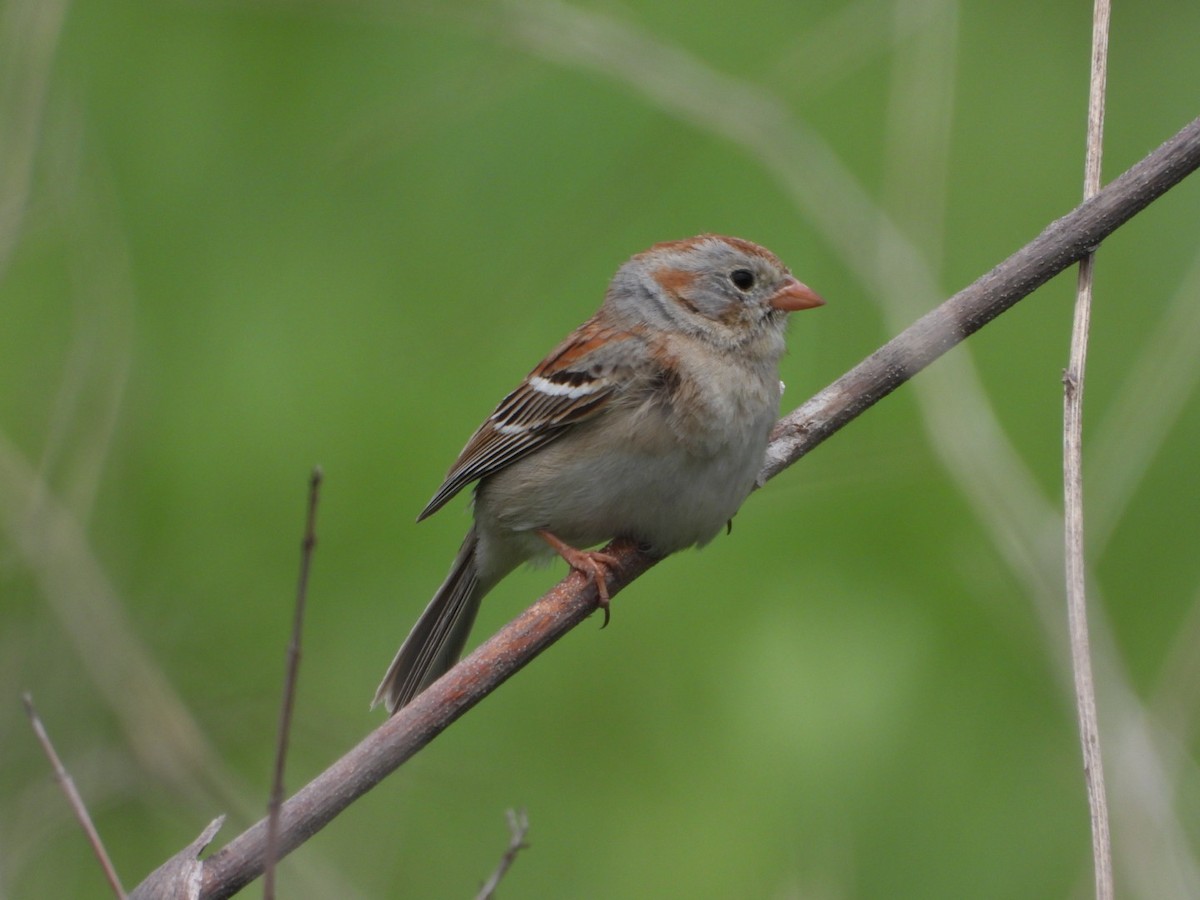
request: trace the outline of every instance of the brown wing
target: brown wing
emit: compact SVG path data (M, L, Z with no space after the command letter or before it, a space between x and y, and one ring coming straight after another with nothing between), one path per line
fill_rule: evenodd
M505 398L472 436L435 494L418 517L418 522L438 510L469 483L502 469L561 436L567 429L600 413L617 390L620 380L618 358L628 358L630 348L626 342L642 340L637 334L606 328L594 317L579 328L528 375L522 384Z

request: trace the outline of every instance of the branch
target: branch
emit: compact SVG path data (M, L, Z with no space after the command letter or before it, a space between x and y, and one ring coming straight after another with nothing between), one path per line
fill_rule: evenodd
M121 900L126 900L126 895L116 871L73 780L59 757L37 712L31 694L27 692L22 695L23 704L36 737L53 769L54 776L62 789L70 806L86 836L115 896Z
M1064 464L1064 525L1066 597L1077 712L1091 823L1096 900L1113 900L1113 875L1110 833L1091 657L1087 611L1082 469L1082 404L1092 298L1094 256L1091 252L1080 260L1068 367L1063 376L1064 393L1063 440ZM1085 200L1100 191L1103 130L1110 8L1108 0L1095 0L1084 187Z
M198 858L224 824L225 816L221 815L206 826L199 836L148 876L130 896L129 900L195 900L199 898L204 863Z
M530 846L525 840L529 827L528 817L524 810L509 809L507 813L510 835L509 843L497 866L476 896L476 900L492 900L499 885L521 850L526 849Z
M280 858L300 845L356 799L367 792L532 659L589 616L597 607L597 593L593 579L574 572L366 737L359 744L282 805L280 819ZM262 873L267 825L261 820L205 862L203 887L199 896L205 900L228 897ZM605 550L618 558L608 584L610 597L656 562L627 541L616 541Z
M1099 245L1107 236L1200 166L1200 122L1198 118L1095 196L1049 226L1028 245L925 316L777 424L759 480L762 485L930 363ZM574 572L285 803L280 816L280 857L295 849L556 640L585 619L596 607L596 589L590 580ZM260 821L203 863L202 899L229 897L264 871L266 824ZM616 541L605 549L619 560L610 570L608 593L614 595L657 562L626 541Z
M1051 223L1037 237L1000 264L917 321L847 373L777 423L758 484L765 483L947 351L1097 247L1106 237L1200 166L1200 119L1196 119L1094 196L1063 217Z
M292 635L287 651L286 668L271 792L268 803L267 847L264 880L264 900L275 900L275 864L278 859L278 817L284 794L284 778L287 750L291 727L300 658L301 639L311 562L316 544L315 521L323 473L319 466L313 469L310 478L306 522L301 548L301 561L294 606Z

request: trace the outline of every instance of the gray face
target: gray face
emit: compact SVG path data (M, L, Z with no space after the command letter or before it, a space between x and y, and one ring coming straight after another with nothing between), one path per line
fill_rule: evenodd
M703 236L682 241L660 244L628 261L615 276L606 303L632 319L707 337L720 345L735 345L749 339L764 323L782 330L786 315L770 306L770 300L791 277L784 266L772 254L746 241L712 236Z

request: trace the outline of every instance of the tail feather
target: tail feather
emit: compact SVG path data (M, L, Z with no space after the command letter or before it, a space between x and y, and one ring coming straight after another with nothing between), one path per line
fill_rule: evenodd
M472 528L463 543L447 577L423 612L400 648L377 690L371 708L382 702L390 715L405 705L455 664L463 651L485 590L481 589L475 556L477 542L476 531Z

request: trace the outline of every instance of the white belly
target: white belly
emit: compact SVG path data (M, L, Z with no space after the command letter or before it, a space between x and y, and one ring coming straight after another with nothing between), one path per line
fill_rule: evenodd
M619 536L637 539L662 555L711 540L739 508L752 489L764 459L767 437L776 411L773 406L731 428L727 422L690 447L679 442L664 425L646 430L643 424L614 435L606 418L578 427L559 440L482 481L476 495L476 517L482 529L521 533L544 527L575 547L588 547Z

